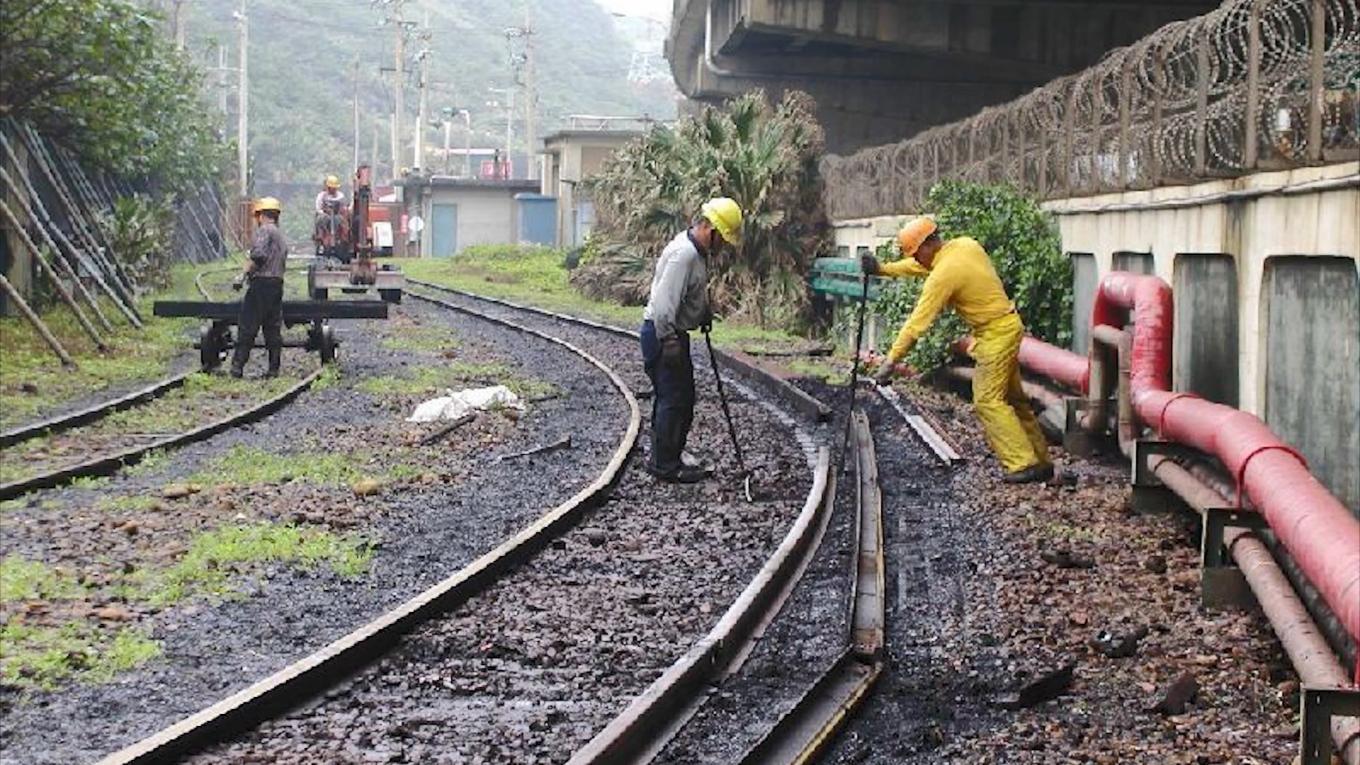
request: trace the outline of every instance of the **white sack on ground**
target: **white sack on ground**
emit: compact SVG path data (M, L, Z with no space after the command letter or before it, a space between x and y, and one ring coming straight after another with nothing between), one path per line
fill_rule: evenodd
M524 406L521 400L503 384L484 388L468 389L457 392L446 390L448 395L428 400L418 405L407 421L420 423L456 419L470 412L507 408L523 410Z

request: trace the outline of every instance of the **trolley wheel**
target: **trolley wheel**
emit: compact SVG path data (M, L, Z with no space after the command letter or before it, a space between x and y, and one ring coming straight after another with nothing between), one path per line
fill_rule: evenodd
M201 327L199 342L201 369L205 372L210 372L221 366L226 354L226 345L224 334L218 327L211 325Z
M320 327L318 348L321 362L324 364L330 364L335 362L338 344L335 339L332 327L328 324L324 324Z
M382 300L385 302L393 304L400 304L402 301L402 289L380 289L378 291Z

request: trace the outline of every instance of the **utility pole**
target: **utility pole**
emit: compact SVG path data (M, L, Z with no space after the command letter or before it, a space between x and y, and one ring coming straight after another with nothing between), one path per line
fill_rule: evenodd
M536 160L536 143L537 139L536 124L537 99L534 48L534 32L530 9L532 0L525 0L525 23L524 27L525 61L525 105L525 133L528 179L538 179L539 164Z
M467 109L463 109L462 112L464 116L465 125L464 138L464 146L465 150L464 159L464 175L467 179L472 177L471 170L470 152L471 144L471 130L470 113Z
M173 0L173 9L171 19L174 39L177 50L183 50L185 46L186 34L186 21L184 9L185 0Z
M360 64L358 58L355 58L353 66L353 157L352 170L357 172L360 162L360 116L358 99L359 85L359 72Z
M380 127L378 119L375 117L372 123L372 139L370 155L370 160L372 167L372 172L375 184L378 176L379 156L379 143Z
M450 169L451 159L450 155L451 147L452 110L446 107L443 111L442 127L444 132L443 143L444 158L443 167L444 175L450 175Z
M504 165L504 177L509 180L513 175L512 152L515 93L515 88L511 87L505 89L507 103L505 144Z
M248 24L247 6L248 0L240 0L239 10L236 16L239 28L239 43L238 124L237 132L238 152L238 169L240 184L240 193L242 197L249 197L248 156Z
M217 43L218 63L218 94L219 108L224 117L224 123L228 112L228 101L227 96L228 92L227 71L227 53L226 46L219 42Z
M429 42L431 36L429 11L427 7L424 12L424 22L421 37L423 46L419 54L420 68L419 91L419 109L415 132L414 161L414 168L425 170L424 147L424 134L427 126L428 112L428 88L430 51Z
M396 37L394 59L394 91L395 107L392 126L392 150L393 166L392 177L396 179L400 171L402 153L401 146L401 121L404 109L405 61L405 38L406 30L403 12L405 0L393 0L394 15L392 19Z

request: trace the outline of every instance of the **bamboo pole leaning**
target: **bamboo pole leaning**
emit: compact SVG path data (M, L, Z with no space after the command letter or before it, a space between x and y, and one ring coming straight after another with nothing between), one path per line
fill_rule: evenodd
M27 303L4 275L0 272L0 288L11 302L18 307L20 311L60 360L63 366L69 368L75 368L76 364L69 354L37 314Z
M40 135L30 125L22 125L21 137L29 151L38 161L38 165L56 192L78 238L83 240L88 252L97 260L111 284L118 292L124 304L136 320L134 324L140 328L142 319L136 308L136 300L132 283L117 263L113 247L103 237L103 232L97 222L90 219L91 214L83 209L75 200L67 182Z
M81 310L70 291L61 280L54 269L47 261L41 250L33 240L5 201L0 199L0 214L18 234L25 245L31 252L45 275L51 282L65 304L69 307L81 326L100 351L107 351L108 347L93 325Z
M25 187L34 201L41 205L34 189L28 183L28 179L20 173L20 178L24 180L24 188L20 187L3 167L0 167L0 179L22 206L22 211L28 219L34 223L34 228L41 236L60 268L62 275L71 280L74 288L74 293L84 300L106 331L112 331L112 326L99 306L97 301L84 285L75 267L63 254L63 250L53 238L48 226L52 225L50 219L46 219L45 209L40 217L28 199L23 198ZM18 227L17 217L14 223ZM37 247L34 255L38 254Z
M7 139L0 132L0 145L16 170L16 174L29 194L26 201L10 178L5 176L7 185L24 206L24 211L30 219L37 222L48 244L55 252L57 258L62 260L60 243L72 259L78 262L83 255L57 224L30 179L22 172L17 171L21 166ZM132 313L120 295L108 284L96 263L90 272L96 283L133 326L141 328L141 323L136 315ZM79 279L75 278L77 288L99 318L106 330L112 331L112 326L104 315L96 300L85 288ZM73 267L68 267L71 276L76 277Z

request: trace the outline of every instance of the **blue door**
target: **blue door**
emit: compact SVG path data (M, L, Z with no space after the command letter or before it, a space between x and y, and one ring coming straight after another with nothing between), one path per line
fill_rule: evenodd
M431 253L433 257L451 257L457 250L456 236L457 226L457 205L451 204L433 204L432 209L432 219L430 223L431 233Z

